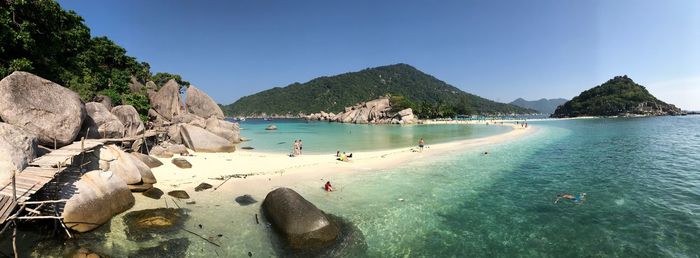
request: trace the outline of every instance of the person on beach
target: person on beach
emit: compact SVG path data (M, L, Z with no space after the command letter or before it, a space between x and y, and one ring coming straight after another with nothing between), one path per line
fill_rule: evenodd
M345 162L349 162L350 161L349 158L353 156L352 155L351 153L350 156L346 155L346 154L344 151L337 160Z
M303 146L302 141L303 140L299 139L299 155L303 154L302 153Z
M336 157L340 157L340 152L341 151L337 150L336 155Z
M334 189L333 189L331 184L330 181L327 181L325 185L324 186L325 191L330 192L334 191Z
M579 193L579 194L575 196L571 194L558 194L554 204L556 204L558 203L560 199L564 199L572 201L575 204L582 204L586 201L585 200L586 193Z
M300 155L300 145L298 140L295 140L295 141L293 145L292 157L295 157Z
M419 148L420 152L422 152L424 148L424 139L421 137L418 143Z

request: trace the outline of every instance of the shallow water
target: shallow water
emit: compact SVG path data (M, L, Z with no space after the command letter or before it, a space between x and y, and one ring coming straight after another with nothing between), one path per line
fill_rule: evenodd
M341 216L359 228L364 236L366 247L351 256L388 257L577 257L698 257L700 248L700 116L679 117L553 121L532 123L538 130L530 136L505 143L436 156L430 160L420 159L395 168L370 173L366 171L344 172L334 176L334 184L339 191L329 194L320 190L320 182L294 184L294 189L326 212ZM206 226L198 232L208 235L224 232L222 248L215 248L195 236L183 232L163 238L187 237L191 240L187 255L195 257L246 257L249 251L256 257L266 257L278 255L270 240L270 228L254 223L254 215L259 212L259 203L242 207L233 202L234 197L203 192L191 210L187 228L196 229L198 223ZM96 249L118 257L129 253L128 249L149 246L155 243L136 243L123 239L122 226L116 218L111 227L101 230L108 236L106 240L92 241ZM567 203L553 204L555 194L587 192L587 201L581 205ZM138 198L136 209L151 206L163 206L161 202ZM258 136L252 141L277 141ZM260 201L265 196L253 196Z
M241 123L241 135L252 140L239 145L242 147L249 146L264 152L291 152L294 140L302 139L304 153L334 153L338 151L356 152L361 151L390 149L415 146L421 137L425 139L427 144L441 143L469 138L479 138L503 133L513 130L509 127L489 125L404 125L366 125L334 123L315 121L307 122L295 119L277 119L270 121L259 119L250 119ZM267 126L272 124L276 125L279 130L264 130Z

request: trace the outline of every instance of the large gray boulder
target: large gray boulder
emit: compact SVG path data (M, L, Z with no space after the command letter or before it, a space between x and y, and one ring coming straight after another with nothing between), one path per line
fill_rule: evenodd
M133 157L138 159L144 163L150 168L154 168L163 165L163 163L159 160L151 156L136 152L131 152L133 153L130 153Z
M173 117L178 115L182 113L181 111L182 103L180 96L180 86L174 79L170 79L159 91L149 94L150 103L154 110L156 111L167 120L172 120Z
M201 128L205 128L206 126L206 120L203 118L199 116L193 114L185 113L186 114L181 114L176 116L172 118L171 122L174 124L184 123L186 124L190 124Z
M110 97L105 95L98 94L93 98L93 102L98 102L102 104L107 110L111 110L113 106L113 102L111 98Z
M7 123L20 126L37 135L40 145L54 147L54 139L59 147L72 143L78 134L85 116L85 109L78 95L74 92L62 86L27 72L16 71L0 81L0 118Z
M0 122L0 181L3 181L12 177L14 171L20 172L36 157L38 137L27 130L17 126Z
M331 220L326 214L293 190L288 188L278 188L267 194L262 204L262 208L266 218L274 227L281 236L289 245L292 249L312 249L328 245L334 243L338 237L340 232L338 225Z
M183 124L181 127L181 136L184 146L197 152L231 152L235 151L235 146L231 142L212 133L202 128L201 128L187 124Z
M93 170L82 175L80 179L73 183L74 191L61 191L62 197L69 200L65 204L61 217L68 228L80 232L86 232L94 229L107 222L115 215L131 208L134 204L135 199L124 181L119 176L115 176L112 172L105 172L98 170Z
M114 145L106 145L101 148L99 153L100 163L100 169L104 171L112 171L115 175L119 177L127 184L138 184L142 182L142 173L141 168L134 163L132 157Z
M218 119L214 117L211 117L206 120L206 130L215 134L233 143L240 143L240 128L238 123L234 123L223 120Z
M362 107L364 108L360 108L353 120L354 123L361 124L367 124L369 121L370 109L366 107Z
M182 144L181 132L181 125L183 124L176 124L168 127L167 133L169 140L177 144Z
M125 136L129 137L133 136L137 136L143 134L145 130L145 127L138 113L134 107L130 105L122 105L112 108L111 113L113 114L121 121L124 126L125 130Z
M224 119L224 115L223 112L216 102L208 95L202 91L191 85L190 85L186 91L186 109L191 113L198 116L203 118L207 118L214 117L220 119Z
M87 138L97 139L102 138L124 138L125 128L121 121L114 115L102 104L98 102L90 102L85 104L87 115L83 125L83 134L88 134Z
M132 93L143 93L144 89L145 91L145 86L140 82L139 82L137 78L133 76L132 75L130 81L128 85Z

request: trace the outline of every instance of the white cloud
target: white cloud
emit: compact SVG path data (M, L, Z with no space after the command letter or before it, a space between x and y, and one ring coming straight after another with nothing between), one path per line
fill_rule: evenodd
M665 102L673 104L685 110L700 110L700 76L696 77L692 77L666 81L651 83L646 86L652 95Z

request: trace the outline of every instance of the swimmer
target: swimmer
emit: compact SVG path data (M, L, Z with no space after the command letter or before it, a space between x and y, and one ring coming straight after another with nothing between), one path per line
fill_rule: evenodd
M334 191L334 189L333 189L331 184L330 181L327 181L325 185L324 186L325 191L330 192Z
M554 204L556 204L558 203L560 199L564 199L572 201L575 204L582 204L586 201L585 200L586 193L580 193L576 196L575 196L571 194L558 194Z

